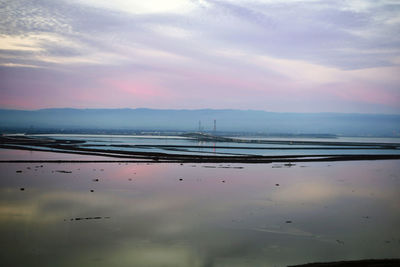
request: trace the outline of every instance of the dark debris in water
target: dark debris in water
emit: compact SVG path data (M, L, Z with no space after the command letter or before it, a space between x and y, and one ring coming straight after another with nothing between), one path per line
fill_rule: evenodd
M344 242L338 239L335 241L339 244L344 245Z
M22 170L17 170L16 173L22 173Z
M296 166L296 164L291 163L287 163L283 165L287 167Z
M97 216L95 217L78 217L69 219L69 221L77 221L92 220L110 219L112 217L107 216L103 217L101 216ZM67 219L64 219L64 221L67 221Z
M72 171L58 170L56 170L56 172L61 173L72 173Z

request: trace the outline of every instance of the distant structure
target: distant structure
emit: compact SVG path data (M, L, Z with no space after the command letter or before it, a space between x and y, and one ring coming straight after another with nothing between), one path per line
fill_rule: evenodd
M216 119L214 119L214 125L213 132L215 136L216 133Z
M199 120L198 127L198 131L201 132L202 131L201 124L201 120Z

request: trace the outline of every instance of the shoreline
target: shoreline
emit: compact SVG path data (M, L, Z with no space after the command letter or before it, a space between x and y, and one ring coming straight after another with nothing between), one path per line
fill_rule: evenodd
M14 137L0 136L0 148L6 149L36 151L54 153L60 153L78 155L109 157L111 159L86 160L0 160L0 163L33 162L31 163L48 162L62 163L73 162L79 163L86 162L97 162L102 163L111 162L174 163L261 163L265 164L269 163L296 162L324 162L347 161L380 160L400 160L400 154L339 154L295 155L254 155L234 154L229 156L221 155L211 155L167 153L102 149L86 148L83 140L65 140L42 138L41 139L24 136L12 136ZM111 145L110 147L116 148L135 147L159 147L161 148L166 147L170 149L177 148L192 148L197 146L184 145L139 145L135 146L129 145ZM362 149L397 149L397 144L370 144L364 143ZM226 146L203 146L206 148L237 148ZM290 148L278 148L272 147L267 149L288 151ZM351 149L350 146L354 146L354 143L348 143L345 148L337 148L340 149ZM262 149L264 148L242 147L238 149ZM333 149L332 144L328 144L328 150ZM305 148L313 150L321 148ZM289 140L286 144L293 144ZM301 148L291 148L296 150ZM342 142L339 146L343 146Z

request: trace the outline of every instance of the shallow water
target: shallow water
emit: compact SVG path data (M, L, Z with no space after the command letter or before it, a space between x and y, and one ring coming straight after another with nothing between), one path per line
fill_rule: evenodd
M101 160L112 160L114 159L109 157L103 156L99 156L85 155L73 153L62 153L56 152L58 153L51 152L51 150L47 151L20 150L18 149L0 149L0 160L94 160L92 161Z
M400 161L360 161L356 162L322 163L303 163L292 166L281 164L181 164L96 163L52 164L0 163L0 258L5 266L283 266L318 261L326 261L399 257L400 247Z
M85 141L85 144L76 144L77 147L111 151L115 153L119 151L146 152L189 155L209 155L228 156L251 155L273 156L282 155L353 155L364 154L368 155L379 154L400 154L400 138L353 138L349 137L345 138L293 138L289 139L285 138L252 138L253 140L266 141L303 141L324 142L325 144L318 143L310 144L289 144L225 142L208 142L200 141L178 136L161 136L97 135L36 135L33 137L47 137L56 139ZM355 144L360 143L372 143L377 145L363 146L353 146ZM379 144L386 144L392 142L393 148L384 148ZM340 145L332 146L331 142L343 142L347 145ZM244 140L247 138L240 138Z

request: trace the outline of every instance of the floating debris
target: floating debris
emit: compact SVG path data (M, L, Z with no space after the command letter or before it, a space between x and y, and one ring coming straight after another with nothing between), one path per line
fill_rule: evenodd
M106 219L110 219L110 217L108 216L104 217L100 216L95 216L97 217L78 217L69 219L69 221L75 221L90 220L95 220ZM68 219L64 219L65 222Z
M90 192L94 192L94 190L90 190Z
M56 172L63 173L72 173L72 171L58 170L56 170Z
M225 183L227 181L223 180L222 179L222 183Z
M22 173L22 170L17 170L16 173Z
M24 188L20 188L20 191L24 191L25 189Z
M275 186L279 186L281 185L277 183L276 185L275 183Z
M100 180L97 178L92 180L95 182L98 182Z
M287 164L284 164L284 166L291 167L292 166L296 166L296 164L289 163L285 163Z
M287 220L286 223L288 223L288 224L293 222L291 220Z
M183 178L180 178L179 181L183 181Z
M336 240L336 242L342 245L344 245L344 242L340 240Z
M272 168L282 168L282 166L280 165L273 165Z
M129 178L128 181L132 181L132 178Z

